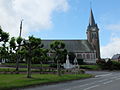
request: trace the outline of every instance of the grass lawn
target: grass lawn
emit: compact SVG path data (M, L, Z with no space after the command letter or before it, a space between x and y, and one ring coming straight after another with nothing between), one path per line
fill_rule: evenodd
M4 65L16 66L16 63L3 63L5 64L1 64ZM31 64L32 67L41 67L41 66L40 64ZM23 66L27 66L27 64L25 63L20 63L19 65ZM49 67L49 64L45 64L41 65L44 67Z
M80 65L80 68L84 69L95 70L101 70L100 66L98 65Z
M55 82L57 82L69 80L80 79L92 77L92 75L86 74L79 74L75 75L74 73L74 75L72 74L60 76L55 75L51 74L33 74L31 79L26 78L26 74L0 74L0 90L8 90L14 88L21 88L27 86L36 85L48 83Z
M12 72L16 71L16 68L0 68L0 72ZM27 72L27 68L19 68L19 72ZM38 69L31 69L33 73L34 72L40 72L40 70Z
M17 70L14 68L0 68L0 72L11 72ZM27 71L27 69L25 68L20 68L19 71Z

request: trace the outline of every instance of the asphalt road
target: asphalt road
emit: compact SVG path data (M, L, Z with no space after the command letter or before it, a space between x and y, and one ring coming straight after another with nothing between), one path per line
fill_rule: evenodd
M97 72L93 71L89 71L86 73L91 73L96 75L95 78L86 79L82 80L71 81L69 82L56 84L52 85L48 85L36 87L24 89L21 90L120 90L120 72L107 72L95 71Z

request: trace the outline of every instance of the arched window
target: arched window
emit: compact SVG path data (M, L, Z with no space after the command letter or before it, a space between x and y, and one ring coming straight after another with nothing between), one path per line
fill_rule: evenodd
M91 52L91 59L93 59L93 56Z
M96 54L94 52L94 59L96 59Z
M90 59L90 55L88 53L87 55L87 59Z
M92 38L95 38L93 39L97 38L97 34L95 32L93 33L92 34Z
M81 54L77 54L77 57L81 59L82 59L82 55Z
M85 59L85 54L83 54L83 59Z

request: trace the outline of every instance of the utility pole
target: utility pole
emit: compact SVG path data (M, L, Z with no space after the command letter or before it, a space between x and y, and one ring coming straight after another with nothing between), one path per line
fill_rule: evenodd
M17 59L16 64L16 74L20 73L19 72L19 62L21 58L21 54L20 56L18 53L17 57L16 61ZM19 38L21 38L22 28L22 24L23 20L22 18L20 25L20 29ZM20 50L20 45L21 47L20 43L18 46L18 50Z
M23 20L22 18L20 25L20 32L19 37L21 37L22 31L22 26Z

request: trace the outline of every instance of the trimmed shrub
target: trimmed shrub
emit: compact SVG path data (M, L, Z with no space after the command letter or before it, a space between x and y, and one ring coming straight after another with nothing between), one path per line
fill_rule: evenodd
M120 70L120 62L108 60L106 63L105 60L98 60L97 63L101 68L101 69L106 70Z
M120 70L120 62L114 61L112 61L112 68L115 70Z
M50 67L55 68L57 68L57 64L53 63L54 64L50 64Z
M84 59L77 59L79 65L84 65L85 64L83 60Z
M104 59L100 60L97 60L96 62L100 67L100 68L104 70L105 68L106 70L106 63Z

